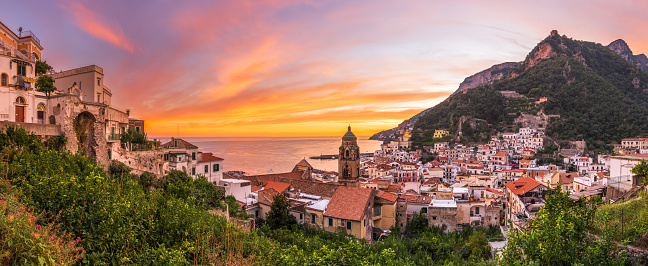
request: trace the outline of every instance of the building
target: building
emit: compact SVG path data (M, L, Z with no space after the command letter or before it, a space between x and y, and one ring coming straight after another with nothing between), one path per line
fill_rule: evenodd
M337 189L333 197L328 204L323 215L324 219L324 230L335 233L342 232L360 239L370 239L372 236L375 190L369 189L343 186Z
M215 156L211 153L205 153L199 152L198 159L196 165L196 173L193 177L199 176L203 176L210 182L218 184L219 180L223 178L223 165L224 159Z
M349 125L348 130L342 138L342 143L339 149L338 171L339 175L338 182L346 186L359 187L360 165L360 151L357 142L357 138L352 132Z
M449 134L449 132L445 130L435 130L433 137L434 138L441 138L445 136L448 136Z
M23 123L36 123L43 124L47 123L45 114L48 107L47 99L44 93L35 91L35 81L37 77L35 73L35 64L41 57L41 52L43 49L38 38L30 31L15 33L0 21L0 121Z
M197 176L196 168L198 160L198 147L182 139L178 138L171 138L171 141L161 145L164 152L164 160L168 162L168 168L182 171L192 176Z
M507 203L505 207L505 218L514 222L514 225L520 225L516 222L524 221L529 218L532 218L535 213L544 205L544 197L547 191L547 189L545 185L533 179L527 177L523 177L518 180L510 182L505 185L506 190L505 192L507 200Z
M145 127L144 129L145 121L143 120L133 118L129 118L129 122L128 127L129 130L133 130L137 132L140 132L145 134Z

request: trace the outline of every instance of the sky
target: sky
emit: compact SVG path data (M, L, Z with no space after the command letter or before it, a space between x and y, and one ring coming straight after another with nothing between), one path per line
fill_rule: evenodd
M122 109L130 109L132 118L144 119L149 137L186 136L335 136L344 134L349 123L356 135L365 136L394 127L404 120L440 102L456 90L463 79L495 64L523 60L533 47L555 29L561 34L575 39L591 41L606 45L617 39L624 39L635 54L648 53L648 26L648 1L527 1L339 0L328 0L136 1L25 1L18 5L4 4L0 12L0 21L15 31L20 27L36 34L44 48L42 58L59 71L95 64L104 69L104 83L113 93L113 105Z

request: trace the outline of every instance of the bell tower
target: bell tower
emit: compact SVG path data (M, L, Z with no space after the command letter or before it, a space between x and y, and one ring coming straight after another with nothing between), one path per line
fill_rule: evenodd
M342 138L342 143L339 149L338 174L338 182L346 186L355 187L359 187L360 165L360 151L357 142L357 137L351 132L351 128L349 125L347 133Z

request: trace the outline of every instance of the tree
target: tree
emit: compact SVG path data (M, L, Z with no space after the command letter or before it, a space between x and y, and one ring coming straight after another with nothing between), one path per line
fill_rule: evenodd
M634 174L641 177L642 179L642 185L648 185L648 163L646 163L646 161L642 159L642 161L638 164L633 167L631 171Z
M428 220L426 216L421 213L415 212L414 213L411 220L407 223L406 227L406 231L409 233L416 234L423 232L429 229Z
M51 66L44 61L37 61L35 65L35 74L38 75L42 75L46 73L53 68Z
M57 89L54 85L55 80L50 76L48 75L41 75L37 80L35 85L37 89L37 91L46 93L49 96L51 93Z
M270 212L268 214L267 219L267 223L272 229L289 228L289 226L297 223L296 218L289 213L290 203L284 195L277 194L273 199Z
M627 260L625 252L617 253L615 244L606 236L596 240L589 232L593 227L593 220L595 212L595 207L584 200L576 202L570 198L566 192L562 192L559 186L554 189L550 189L546 197L546 204L529 223L528 227L524 228L520 231L513 231L509 236L509 242L503 253L503 265L623 265Z

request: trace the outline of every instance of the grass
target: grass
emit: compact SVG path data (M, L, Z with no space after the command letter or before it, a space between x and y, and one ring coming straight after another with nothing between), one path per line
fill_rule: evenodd
M648 198L645 191L641 191L637 197L627 202L615 204L607 204L600 207L596 212L594 224L596 234L600 235L604 232L608 232L613 240L629 244L643 248L648 248Z

